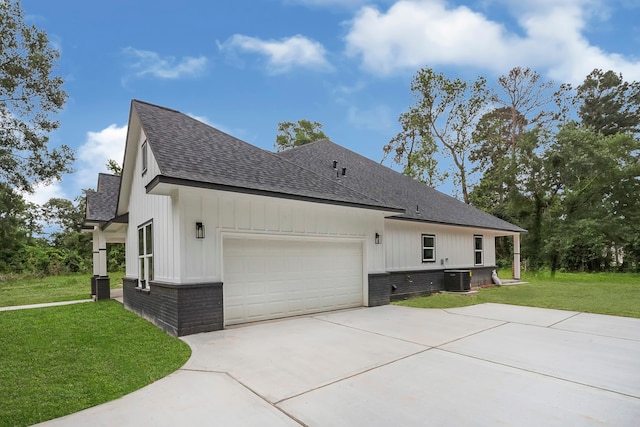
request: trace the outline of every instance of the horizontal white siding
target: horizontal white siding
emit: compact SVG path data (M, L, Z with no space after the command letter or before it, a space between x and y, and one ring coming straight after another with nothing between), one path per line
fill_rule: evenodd
M392 220L385 220L385 242L386 266L388 271L428 269L457 268L469 268L474 267L474 235L482 235L484 246L484 259L483 266L495 266L495 239L496 233L488 230L415 222ZM430 234L435 235L436 243L435 262L422 263L422 234Z

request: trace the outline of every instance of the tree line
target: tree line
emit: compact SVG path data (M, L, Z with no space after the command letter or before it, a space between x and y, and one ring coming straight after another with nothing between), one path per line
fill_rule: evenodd
M640 270L640 142L640 82L626 82L622 75L613 71L593 70L578 87L545 80L533 69L517 67L497 79L494 90L483 76L471 81L450 78L429 68L418 70L410 86L416 101L398 118L402 130L383 147L384 153L403 169L403 173L434 187L448 178L452 180L463 201L528 230L522 240L522 256L529 268L574 271ZM507 239L497 242L498 256L505 263L510 262L512 249ZM441 166L443 159L452 165L448 169Z
M35 185L59 181L63 174L72 172L74 153L69 146L51 147L48 136L60 126L55 116L63 107L68 96L62 87L64 79L54 74L60 51L52 47L45 32L25 23L24 14L18 1L1 1L0 6L0 117L0 274L15 273L20 274L41 275L91 271L92 252L90 235L78 232L85 216L85 197L81 196L72 201L60 198L53 198L41 206L25 201L24 194L33 193ZM110 254L110 268L115 269L123 268L123 249L117 247Z

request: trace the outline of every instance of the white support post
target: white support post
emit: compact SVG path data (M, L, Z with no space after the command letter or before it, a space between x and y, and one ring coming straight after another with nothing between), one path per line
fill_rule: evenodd
M106 238L102 230L98 229L99 253L99 277L107 277L107 255L106 242Z
M99 243L99 234L100 232L98 227L94 226L92 238L93 250L93 276L100 276L100 272Z
M513 235L514 254L513 267L513 279L517 280L521 280L520 249L520 234L518 233Z

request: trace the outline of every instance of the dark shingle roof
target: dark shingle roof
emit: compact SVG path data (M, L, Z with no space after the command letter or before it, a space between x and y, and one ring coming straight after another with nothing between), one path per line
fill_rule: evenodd
M327 140L321 140L282 152L278 155L324 176L336 179L336 172L333 167L333 160L338 161L338 170L341 174L341 168L346 167L346 175L338 179L342 184L389 204L405 207L405 213L396 216L401 219L424 221L518 232L524 232L525 230L477 209L380 164ZM419 213L415 210L419 206Z
M230 191L248 191L260 194L281 197L299 198L305 200L364 207L383 210L402 211L401 207L387 203L343 185L328 178L312 173L296 164L238 139L177 111L134 100L131 107L138 116L150 147L158 164L162 177L193 185L210 184L212 188L226 189Z
M87 221L107 222L115 218L120 184L120 177L118 176L100 173L98 177L98 182L97 191L87 193L86 218Z

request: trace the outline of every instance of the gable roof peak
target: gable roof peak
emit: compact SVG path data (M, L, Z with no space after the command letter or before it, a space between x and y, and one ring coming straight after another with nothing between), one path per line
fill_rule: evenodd
M152 107L176 113L183 114L180 111L163 106L155 104L149 102L136 99L132 99L131 103L133 107L137 104L143 104Z

